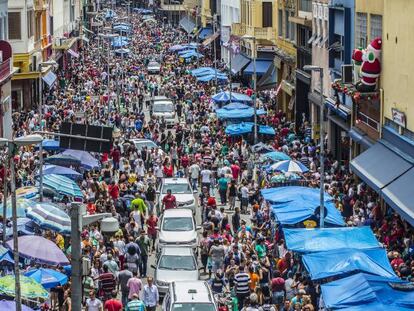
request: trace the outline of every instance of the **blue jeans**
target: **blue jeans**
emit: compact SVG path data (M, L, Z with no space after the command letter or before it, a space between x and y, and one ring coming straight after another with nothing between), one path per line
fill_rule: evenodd
M121 294L121 299L123 306L126 306L128 303L128 296L129 292L127 290L126 292L122 291Z
M197 190L197 180L198 182L197 178L192 178L192 186L193 190Z

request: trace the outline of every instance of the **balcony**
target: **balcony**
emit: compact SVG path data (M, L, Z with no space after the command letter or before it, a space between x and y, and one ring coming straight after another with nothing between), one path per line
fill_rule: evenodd
M265 40L274 41L276 38L276 29L269 27L255 27L239 23L233 23L232 26L232 34L236 36L242 36L244 35L253 36L258 40Z
M11 58L8 59L3 61L0 65L0 85L2 85L11 75Z
M359 99L355 100L354 110L355 126L373 140L377 140L379 138L380 126L381 113L380 112L380 107L379 92L373 93L364 93Z

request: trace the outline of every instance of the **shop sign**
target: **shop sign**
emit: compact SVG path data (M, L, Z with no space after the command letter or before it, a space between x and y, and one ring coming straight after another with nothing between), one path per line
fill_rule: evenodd
M394 108L392 108L392 118L393 122L394 122L404 128L406 127L406 117L405 113L398 110Z

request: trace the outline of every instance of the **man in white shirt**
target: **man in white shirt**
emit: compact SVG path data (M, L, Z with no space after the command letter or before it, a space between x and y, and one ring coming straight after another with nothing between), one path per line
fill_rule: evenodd
M244 183L240 190L241 194L241 212L245 214L247 213L248 204L249 194L249 190L246 183Z
M192 186L194 190L196 190L198 185L198 181L200 170L200 168L198 164L197 163L193 163L189 168L190 173L192 182Z
M208 193L210 192L211 181L212 173L207 167L200 172L201 176L201 179L202 187L207 187Z
M86 301L86 311L103 311L103 305L101 301L97 298L94 290L91 290L90 293L90 299L89 297Z

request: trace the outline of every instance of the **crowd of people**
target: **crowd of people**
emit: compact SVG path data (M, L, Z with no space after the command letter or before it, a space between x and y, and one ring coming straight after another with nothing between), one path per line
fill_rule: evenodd
M45 91L46 106L41 117L36 110L13 113L15 137L29 134L41 127L50 131L58 131L61 122L77 122L80 115L87 124L113 126L117 134L111 153L98 155L102 167L83 172L83 180L79 183L84 195L84 201L89 214L108 212L119 220L120 230L110 237L102 235L99 225L92 225L82 231L82 253L91 263L89 274L83 278L83 302L86 310L156 310L161 297L147 267L149 257L155 255L158 219L163 210L177 207L175 196L170 191L158 205L156 190L164 177L186 176L197 191L198 207L203 231L198 248L198 252L205 279L209 280L213 292L217 294L232 292L237 299L237 309L246 311L261 310L289 311L322 309L319 285L312 282L301 264L299 256L287 250L282 232L272 220L270 208L260 195L260 189L270 186L273 175L257 167L257 156L246 141L232 139L225 135L223 122L216 118L210 96L228 87L211 83L197 83L189 72L195 67L213 65L210 48L199 46L204 58L186 63L168 49L174 44L187 42L188 36L181 30L171 26L160 19L145 24L140 14L132 13L128 18L132 25L129 55L106 57L109 43L96 36L80 47L79 58L73 58L59 72L57 85ZM348 165L337 160L328 151L325 164L325 189L335 200L336 204L349 226L370 225L382 244L388 249L392 266L398 275L409 280L414 276L414 237L412 229L390 209L384 209L377 195L350 173ZM259 121L275 128L276 134L268 143L272 148L283 152L307 166L310 172L301 175L301 183L311 187L319 187L319 147L310 137L309 125L306 121L296 128L277 107L275 91L271 90L259 93L260 104L268 113ZM36 170L39 165L39 152L23 146L13 159L17 169L17 187L34 185ZM163 119L148 116L149 98L156 95L166 95L175 102L178 122L170 130ZM70 284L52 289L50 302L41 308L55 310L71 310ZM70 239L48 231L42 231L43 235L52 240L70 257ZM148 138L160 147L138 150L130 140L134 138ZM158 60L163 65L159 75L149 75L146 66L150 60ZM2 182L10 176L2 165L0 175ZM236 91L251 94L249 87L242 87ZM118 16L125 17L125 11L117 10ZM105 21L109 27L113 21Z

